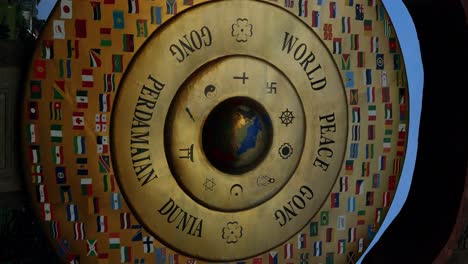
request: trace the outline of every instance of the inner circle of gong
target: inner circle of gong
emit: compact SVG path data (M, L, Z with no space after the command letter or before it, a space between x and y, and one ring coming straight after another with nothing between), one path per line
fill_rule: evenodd
M221 211L233 211L246 210L262 203L280 191L294 173L301 157L305 140L305 118L303 106L296 90L288 79L273 65L254 57L237 55L224 57L208 63L196 71L182 86L173 100L165 124L165 149L168 154L168 160L172 173L183 189L202 204L210 208ZM181 156L181 149L185 152L185 156ZM184 149L177 146L190 146ZM188 162L184 157L189 155ZM311 104L320 104L312 101Z
M348 132L347 103L342 79L332 56L320 38L304 23L288 12L267 3L251 1L219 1L200 5L180 14L171 22L157 30L139 51L121 81L112 114L111 150L115 173L127 202L135 215L148 231L168 245L188 255L213 261L226 261L246 258L266 251L284 242L303 228L318 211L328 197L342 167ZM263 106L272 123L271 147L265 149L265 157L240 175L234 176L215 167L205 156L203 146L203 127L210 113L223 101L237 97L250 98ZM261 143L261 132L252 118L241 130L235 150ZM255 136L248 140L249 133ZM227 14L223 10L233 11Z

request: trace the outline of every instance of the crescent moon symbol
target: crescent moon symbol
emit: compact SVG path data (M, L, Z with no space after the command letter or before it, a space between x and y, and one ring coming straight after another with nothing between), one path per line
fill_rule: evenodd
M239 184L235 184L231 187L230 192L230 194L235 196L239 196L243 191L243 187Z

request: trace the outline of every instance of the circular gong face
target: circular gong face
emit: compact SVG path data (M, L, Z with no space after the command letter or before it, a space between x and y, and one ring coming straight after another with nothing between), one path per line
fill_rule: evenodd
M111 135L112 151L116 175L127 200L142 223L160 239L188 254L211 260L229 260L249 257L279 245L300 230L317 212L328 196L341 168L345 150L348 126L345 92L339 71L322 41L301 21L285 11L266 3L250 1L227 1L204 4L180 15L177 20L160 29L140 50L124 77L114 104ZM203 15L210 18L195 23L195 18ZM210 96L205 91L208 86L217 93ZM266 10L264 15L255 14L258 9ZM232 15L223 14L221 10L232 10ZM264 24L270 15L276 19ZM270 40L268 49L264 48L265 40ZM280 230L280 234L271 232L272 228ZM191 30L184 30L187 24L191 25ZM272 32L271 27L279 29Z
M31 167L28 186L37 198L35 204L54 245L63 258L88 263L103 260L111 263L172 262L194 263L195 259L222 262L253 258L252 263L311 262L344 263L358 258L380 226L391 202L399 177L405 149L408 113L406 76L398 43L380 0L366 3L311 1L277 3L260 1L214 1L200 2L167 0L164 7L155 2L133 0L123 3L105 0L88 3L62 1L41 38L28 79L23 115L23 138L27 166Z

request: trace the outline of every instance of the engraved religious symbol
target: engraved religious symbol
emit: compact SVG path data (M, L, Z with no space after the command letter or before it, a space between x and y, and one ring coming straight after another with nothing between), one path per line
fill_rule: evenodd
M191 112L190 111L190 110L187 106L185 109L192 121L195 122L195 120Z
M281 158L285 159L289 159L289 158L292 154L293 153L293 149L289 143L284 143L279 149L279 153L281 157Z
M214 190L214 186L216 186L215 181L214 183L214 178L206 178L205 183L202 185L205 187L205 191L209 190L212 191Z
M184 152L185 156L179 156L180 159L189 159L192 163L193 161L193 144L191 144L191 146L187 148L183 148L179 149L180 152Z
M266 175L262 176L259 176L257 179L257 185L260 186L264 187L275 182L275 179Z
M243 72L243 76L234 76L233 79L235 79L242 80L242 84L245 84L245 81L249 79L248 75L247 77L246 74L247 73Z
M267 81L267 85L266 89L268 89L268 92L266 93L272 94L276 94L277 83L275 82L268 83Z
M231 35L235 38L237 42L247 42L249 38L253 35L253 25L248 23L248 19L244 18L237 18L236 23L232 24L232 28Z
M290 124L292 124L294 118L295 118L292 111L289 111L288 107L286 110L282 112L281 116L279 117L283 125L288 126Z

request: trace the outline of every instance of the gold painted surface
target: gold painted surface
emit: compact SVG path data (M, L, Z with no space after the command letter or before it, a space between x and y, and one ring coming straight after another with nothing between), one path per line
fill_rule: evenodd
M203 1L120 1L104 0L91 2L61 1L55 9L40 39L28 77L22 116L23 138L28 187L43 225L58 253L65 261L78 260L82 263L195 263L205 263L197 258L216 260L245 259L245 263L346 263L361 255L381 225L391 203L403 165L408 121L408 89L402 55L391 23L380 1L355 2L299 1L270 2L240 1L219 1L200 5ZM180 150L198 142L203 117L228 94L251 96L266 108L275 129L273 141L281 142L277 135L290 136L301 146L279 170L284 184L266 191L254 192L240 203L228 201L229 183L240 177L250 187L249 175L227 175L220 173L209 177L225 184L216 185L224 195L206 195L204 178L190 178L193 163L205 165L199 167L216 173L203 158L200 144L194 144L194 162L178 158ZM148 139L151 143L151 166L159 177L142 186L136 178L129 150L131 121L143 85L153 85L148 74L165 84L153 113ZM265 85L244 91L231 90L210 95L214 101L209 101L203 93L197 98L197 86L218 78L227 83L230 66L240 70L237 60L266 70L255 70L258 80L248 79L246 83L274 77L285 83L284 90L277 86L277 94L272 97ZM285 32L298 38L295 49L303 42L324 68L328 83L325 89L313 92L302 65L294 59L294 47L289 54L283 51ZM335 111L338 130L330 170L325 173L309 170L320 146L319 115ZM291 205L295 194L301 196L301 184L307 184L314 193L314 198L307 202L307 210L302 210L282 227L273 213ZM157 212L172 198L186 212L198 219L192 230L169 222ZM205 25L210 29L212 40L183 58L175 48L169 50L170 43L178 45L195 30L207 41ZM278 111L289 101L303 110L294 111L295 121L286 127L278 121ZM277 166L273 156L278 146L273 144L266 157L254 170L260 170L262 165ZM191 121L183 105L190 101L201 102L189 108L196 122ZM171 128L179 137L163 137ZM201 216L204 220L202 230L197 226ZM234 76L242 77L243 69ZM187 133L190 128L198 132Z

